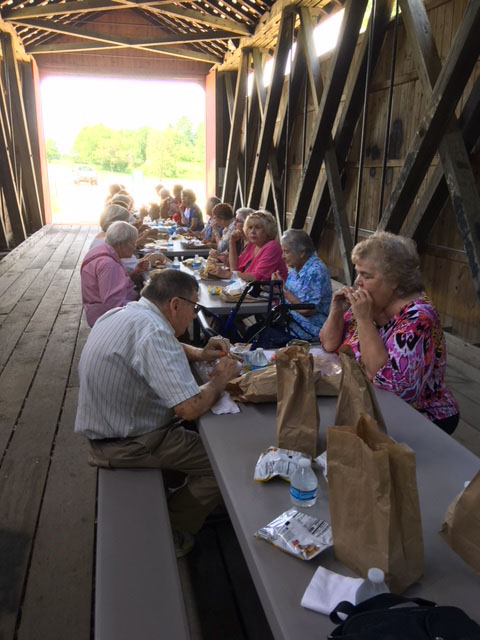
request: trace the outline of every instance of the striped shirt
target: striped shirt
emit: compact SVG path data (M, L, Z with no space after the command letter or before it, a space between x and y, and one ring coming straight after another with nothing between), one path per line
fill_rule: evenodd
M175 337L173 328L158 308L143 297L137 302L131 302L126 307L109 311L96 322L84 347L79 365L80 387L75 427L75 431L91 439L132 437L148 433L169 423L174 416L173 407L198 394L200 390L192 375L188 361L181 344Z

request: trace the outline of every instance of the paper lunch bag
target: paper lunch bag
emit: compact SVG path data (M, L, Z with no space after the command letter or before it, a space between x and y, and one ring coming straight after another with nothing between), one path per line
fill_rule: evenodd
M278 447L302 452L313 457L316 457L319 422L319 418L313 369L313 359L306 350L298 346L291 346L279 350L276 355L277 381L277 412L276 416L277 442Z
M423 539L416 479L416 465L414 452L406 445L397 443L378 430L376 423L367 414L362 414L355 427L330 427L327 431L327 452L329 505L335 555L342 562L361 576L366 577L370 567L377 567L384 571L387 584L392 592L401 593L410 585L420 579L423 573Z
M377 423L380 430L386 433L387 431L384 419L375 396L373 383L367 378L365 373L360 365L355 359L353 351L349 346L345 345L339 349L339 355L342 367L342 376L340 384L340 390L337 402L335 422L336 425L355 425L361 413L365 413L372 417Z
M445 515L440 534L447 544L480 576L480 472L478 472L470 483L449 506Z

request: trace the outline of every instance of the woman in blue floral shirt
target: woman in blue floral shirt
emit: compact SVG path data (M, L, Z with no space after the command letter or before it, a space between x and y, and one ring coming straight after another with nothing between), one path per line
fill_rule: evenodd
M297 334L299 338L311 341L316 340L319 332L328 316L332 295L330 276L324 263L317 257L313 243L308 234L302 230L290 229L283 234L281 241L284 259L289 271L284 287L285 299L291 304L310 303L315 305L315 310L295 311L290 312L296 322L291 322L291 332ZM278 273L273 273L272 279L282 279Z

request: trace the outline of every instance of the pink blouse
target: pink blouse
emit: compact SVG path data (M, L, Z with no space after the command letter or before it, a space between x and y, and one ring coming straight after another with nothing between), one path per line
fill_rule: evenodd
M83 304L89 326L93 326L99 317L112 308L125 306L130 301L137 300L138 296L132 282L114 249L106 243L102 243L89 251L85 257L81 269L81 284Z
M278 270L282 276L282 280L285 280L287 276L287 269L282 256L282 249L280 244L275 240L271 240L261 247L257 254L253 255L256 247L254 243L249 242L238 258L237 267L238 271L254 275L256 281L266 280L270 280L272 274Z

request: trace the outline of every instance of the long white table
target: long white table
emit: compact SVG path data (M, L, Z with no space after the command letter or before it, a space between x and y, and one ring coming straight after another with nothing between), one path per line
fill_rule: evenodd
M318 565L345 575L355 575L336 559L331 549L309 562L299 560L254 537L254 532L291 506L288 484L278 478L264 484L253 481L254 467L260 453L275 442L275 406L271 404L241 405L241 414L215 416L210 412L199 419L199 429L246 560L274 636L279 640L312 640L325 637L335 626L328 617L300 607L301 598ZM463 488L465 481L471 479L480 467L479 459L393 394L377 390L377 397L386 420L390 436L409 445L416 453L418 486L423 526L425 553L424 579L409 589L405 595L424 597L438 603L458 606L480 623L480 580L443 541L438 534L447 506ZM326 427L334 423L336 398L319 398L321 436L325 443ZM326 483L320 479L318 504L306 511L329 521Z
M193 257L196 255L207 257L211 249L207 248L193 248L193 249L182 247L182 240L175 240L171 241L158 241L155 243L155 247L142 248L139 252L140 254L145 255L152 252L160 252L170 258L179 257Z

